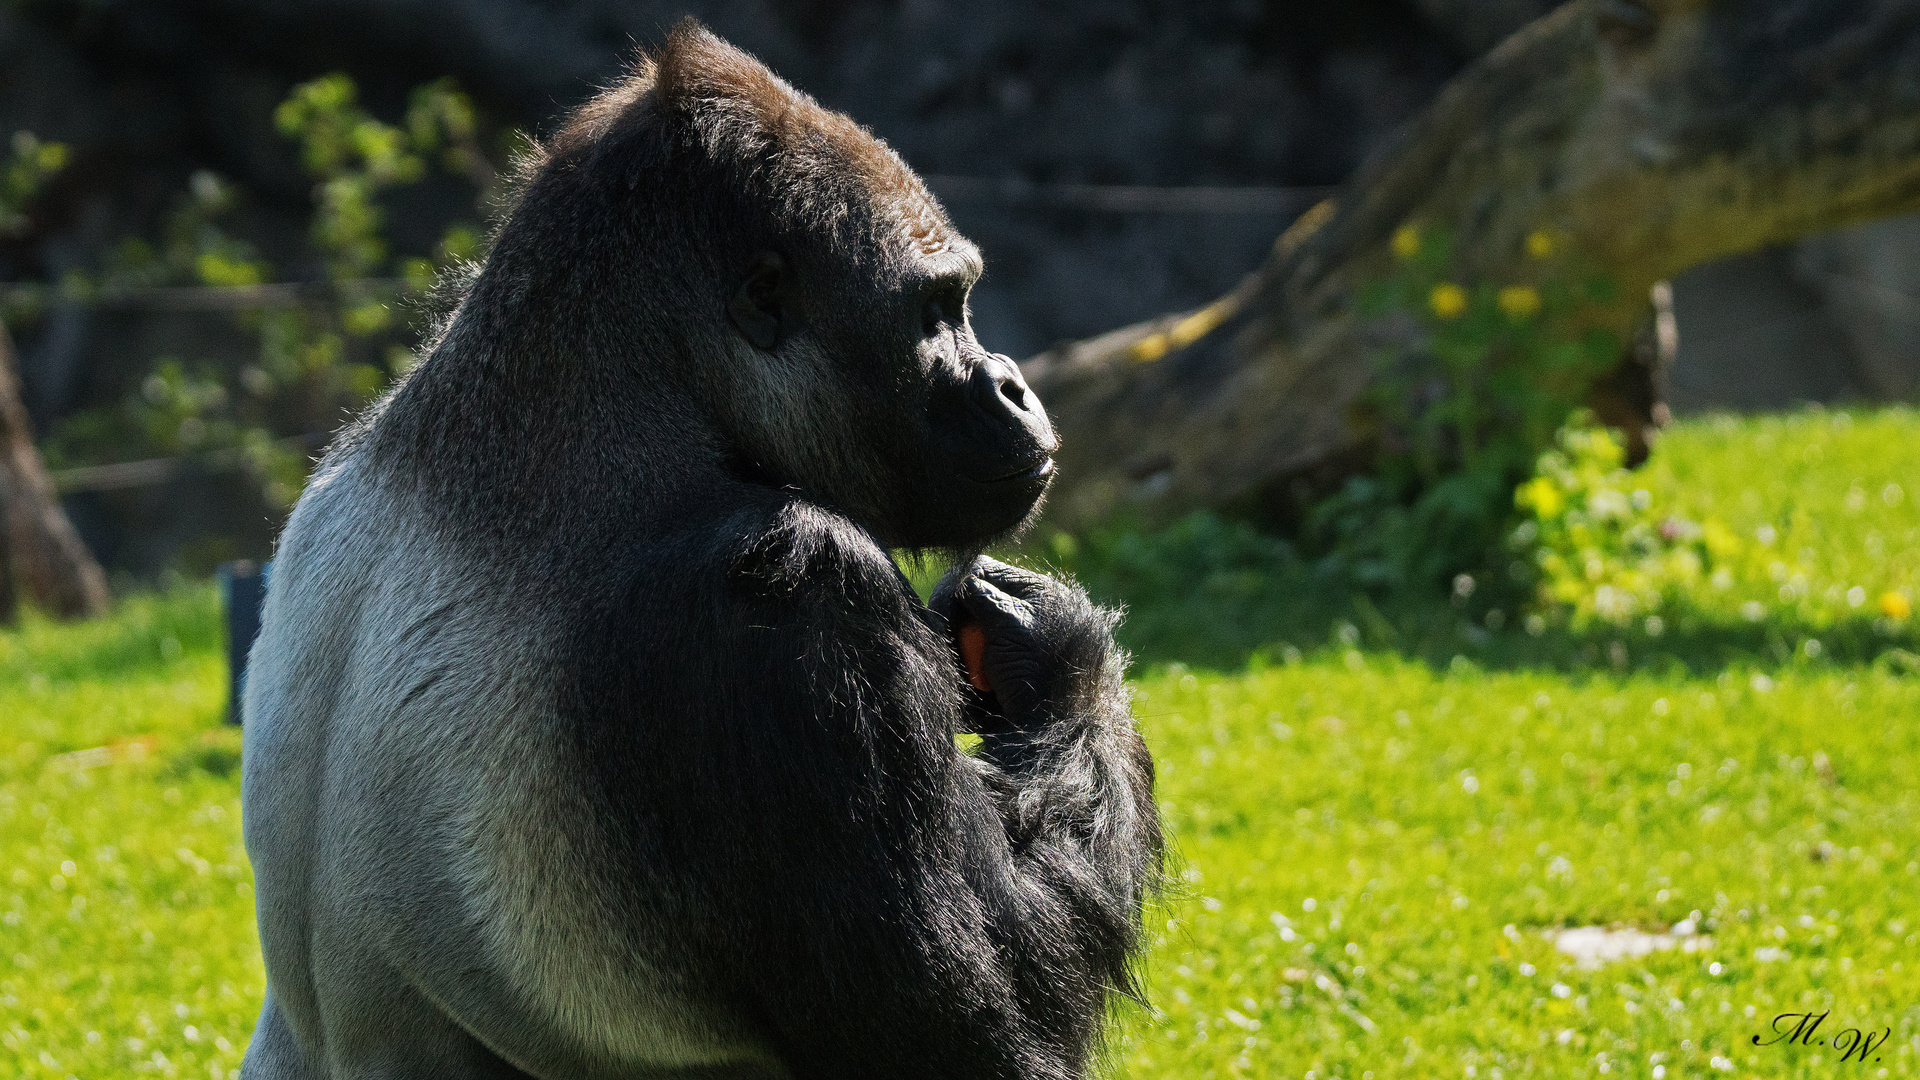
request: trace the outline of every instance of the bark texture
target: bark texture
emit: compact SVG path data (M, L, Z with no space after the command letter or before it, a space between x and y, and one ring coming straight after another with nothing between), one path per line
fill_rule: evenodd
M1024 365L1066 442L1048 520L1068 529L1120 512L1153 523L1199 507L1233 507L1275 515L1365 461L1371 439L1352 409L1371 379L1352 302L1360 285L1390 272L1390 236L1403 222L1443 227L1455 234L1457 271L1466 282L1514 279L1529 231L1552 228L1617 284L1617 301L1599 317L1626 342L1647 319L1649 287L1697 263L1920 207L1920 0L1574 0L1520 31L1457 77L1431 106L1341 189L1282 236L1264 266L1215 304L1049 350ZM1600 387L1596 405L1610 423L1645 421L1644 378L1625 367Z
M15 581L33 604L59 618L89 617L105 613L110 602L104 575L62 509L53 485L33 442L31 424L22 398L13 346L4 324L0 324L0 521L5 527L0 536L0 620L10 620L16 609Z

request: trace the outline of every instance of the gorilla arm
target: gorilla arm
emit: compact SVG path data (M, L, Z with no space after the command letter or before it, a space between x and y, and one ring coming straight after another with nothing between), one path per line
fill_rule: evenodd
M718 719L732 763L709 841L731 886L718 905L758 952L737 958L786 1058L801 1076L1077 1077L1093 1042L1109 991L1126 990L1142 896L1158 863L1160 838L1151 796L1151 766L1127 710L1107 617L1063 585L1034 629L1044 639L1051 694L1021 731L991 735L979 758L960 753L952 736L965 727L961 677L947 642L930 629L884 552L846 521L809 507L793 507L734 564L734 582L750 608L730 655L757 672Z
M1093 606L1079 588L983 557L951 571L936 590L931 607L941 620L979 626L985 641L978 663L992 693L968 694L968 726L983 736L977 764L984 785L994 794L1012 849L1025 855L1032 873L1050 878L1056 894L1079 902L1068 922L1043 935L1042 941L1060 942L1075 933L1094 936L1082 948L1120 961L1104 974L1110 987L1132 989L1125 960L1130 954L1143 891L1158 866L1161 843L1156 810L1151 800L1153 764L1133 725L1123 680L1126 658L1112 643L1116 614ZM1077 878L1091 871L1096 881Z

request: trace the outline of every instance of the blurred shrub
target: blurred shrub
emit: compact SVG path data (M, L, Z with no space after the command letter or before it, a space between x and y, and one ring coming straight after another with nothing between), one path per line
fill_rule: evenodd
M1509 541L1536 588L1530 600L1543 623L1566 624L1574 630L1635 627L1653 635L1687 625L1795 626L1827 637L1829 646L1849 635L1883 642L1904 638L1912 612L1914 513L1897 478L1908 474L1920 443L1910 411L1894 407L1859 419L1845 412L1695 422L1668 433L1646 469L1634 474L1622 469L1620 444L1610 433L1575 424L1561 435L1558 448L1541 456L1535 475L1516 490L1515 503L1522 516Z
M1789 415L1691 420L1665 432L1645 468L1626 471L1619 439L1577 415L1527 479L1506 494L1514 519L1483 569L1457 574L1446 588L1379 589L1354 580L1352 561L1337 553L1315 557L1240 522L1200 513L1152 533L1113 523L1078 536L1036 536L1018 555L1032 565L1074 573L1098 598L1129 607L1119 636L1144 664L1181 662L1225 669L1326 649L1383 648L1444 665L1688 668L1700 673L1743 663L1884 663L1899 671L1920 670L1914 653L1920 506L1903 484L1920 466L1920 414L1896 406L1859 414L1810 410Z
M235 366L177 356L159 356L145 379L116 406L69 416L53 430L45 450L53 468L189 454L223 453L243 463L270 505L290 506L304 483L309 455L346 414L367 404L412 365L417 330L395 316L396 301L427 289L441 269L479 256L481 230L470 222L452 222L435 251L396 258L385 236L387 221L382 197L426 179L436 165L475 186L477 202L488 196L496 174L479 147L474 108L449 79L419 87L398 124L384 123L360 106L352 79L334 73L295 87L273 117L281 134L298 143L303 165L314 179L309 242L327 278L295 294L266 295L234 316L240 330L258 343L253 362ZM62 293L74 299L160 286L258 287L284 278L250 243L229 233L225 224L245 195L210 171L195 173L158 239L128 238L98 275L62 282Z
M25 208L39 192L45 180L64 168L67 162L68 150L64 144L41 141L33 132L19 131L12 137L9 157L0 171L0 238L18 235L26 226Z
M303 163L316 180L311 235L315 248L327 257L329 276L339 281L372 276L389 268L388 246L383 234L386 213L377 200L383 190L419 183L428 173L428 157L436 157L447 170L476 184L484 193L496 175L477 146L475 114L470 101L446 78L415 89L407 115L399 126L385 124L359 107L353 80L338 72L298 86L276 110L275 121L281 133L301 143ZM439 261L472 258L477 252L477 233L471 224L455 223L442 241ZM385 328L384 315L366 313L368 307L384 312L384 306L370 300L347 314L363 335ZM437 262L415 257L402 266L410 283L423 287L431 283Z
M1664 607L1706 585L1725 591L1750 560L1746 545L1717 519L1695 522L1664 510L1624 466L1624 451L1616 435L1604 429L1578 424L1560 432L1558 449L1540 455L1534 477L1518 487L1513 500L1524 516L1511 535L1512 543L1538 574L1537 598L1547 611L1568 617L1576 631L1597 622L1624 627L1638 617L1657 616Z
M1593 323L1597 305L1611 302L1612 286L1603 275L1583 273L1562 242L1548 231L1536 231L1525 240L1524 277L1511 282L1463 284L1452 273L1453 238L1447 231L1407 225L1394 235L1395 272L1361 291L1360 313L1373 323L1378 343L1369 351L1376 376L1367 398L1370 419L1386 449L1386 464L1430 484L1463 472L1522 476L1570 415L1584 404L1594 380L1620 362L1621 343L1615 334Z
M1482 566L1498 548L1514 513L1510 494L1570 415L1584 404L1594 380L1618 363L1622 349L1617 336L1594 323L1595 307L1611 299L1611 285L1603 276L1583 273L1553 233L1539 230L1525 239L1524 275L1512 282L1464 284L1453 271L1453 240L1447 231L1406 225L1393 236L1394 271L1361 291L1360 314L1368 322L1374 381L1359 410L1379 449L1372 474L1356 478L1313 510L1305 526L1308 542L1334 559L1355 583L1372 588L1432 588L1464 570Z
M1469 596L1475 610L1511 609L1536 595L1579 606L1584 620L1626 588L1647 607L1642 533L1621 527L1598 538L1586 514L1528 519L1528 542L1510 541L1520 512L1535 505L1515 500L1562 427L1582 408L1594 381L1620 361L1620 341L1593 321L1597 306L1611 298L1608 281L1582 271L1553 234L1538 231L1525 239L1524 275L1503 283L1464 284L1453 271L1453 243L1447 232L1408 226L1393 236L1394 270L1359 296L1375 378L1358 418L1377 438L1373 467L1312 507L1294 543L1262 534L1245 524L1202 513L1150 534L1114 522L1076 537L1054 536L1040 546L1045 560L1077 575L1098 595L1125 599L1132 609L1125 634L1138 649L1218 659L1247 651L1250 627L1270 627L1308 643L1342 626L1385 644L1450 646ZM1592 470L1619 484L1618 444L1601 433L1568 437L1578 464L1543 479L1568 500L1584 497ZM1584 551L1602 550L1603 581L1575 588L1569 573L1585 573ZM1403 634L1386 612L1422 625ZM1604 469L1589 459L1614 451ZM1522 547L1515 572L1509 543Z
M1129 612L1119 631L1124 644L1154 659L1175 655L1194 661L1226 667L1240 663L1250 645L1266 645L1259 628L1291 628L1309 624L1326 598L1312 568L1288 541L1263 534L1246 523L1199 511L1166 528L1148 533L1116 522L1077 536L1059 532L1029 545L1023 561L1077 578L1096 596L1125 603Z

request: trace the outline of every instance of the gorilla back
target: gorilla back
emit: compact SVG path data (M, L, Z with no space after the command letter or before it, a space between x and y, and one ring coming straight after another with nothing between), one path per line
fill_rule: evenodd
M1054 433L1013 363L978 346L964 307L980 258L886 146L693 24L684 24L623 81L583 106L529 162L492 250L412 375L331 447L288 523L248 676L243 800L270 991L243 1070L248 1080L367 1077L1070 1077L1082 1074L1110 995L1132 991L1128 967L1161 849L1150 765L1128 711L1111 619L1072 586L981 559L964 560L925 607L888 557L889 547L975 549L1032 515L1051 478ZM966 621L987 643L972 688L952 632ZM955 748L963 731L983 736L975 754Z

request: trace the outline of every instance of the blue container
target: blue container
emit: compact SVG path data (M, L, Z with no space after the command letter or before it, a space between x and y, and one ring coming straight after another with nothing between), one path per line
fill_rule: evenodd
M242 709L248 654L261 626L261 614L271 574L271 561L261 564L243 560L220 565L216 572L227 629L230 679L228 722L236 725L242 723Z

